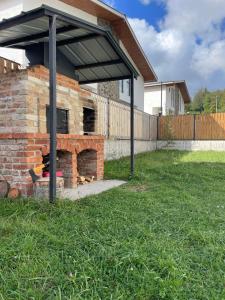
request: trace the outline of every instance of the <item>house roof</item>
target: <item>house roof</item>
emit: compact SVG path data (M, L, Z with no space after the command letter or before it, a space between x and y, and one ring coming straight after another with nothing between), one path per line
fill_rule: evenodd
M60 0L63 2L86 12L97 17L107 20L110 22L115 32L124 45L130 56L135 63L137 67L142 75L145 81L157 81L157 76L152 67L137 38L128 21L126 16L113 8L98 0Z
M185 103L187 104L191 102L191 99L186 82L185 80L180 80L182 81L176 81L158 82L149 82L145 83L145 88L151 87L162 86L160 85L167 86L177 86L179 88Z
M120 47L111 33L104 28L90 23L50 7L44 5L41 7L21 14L12 18L5 20L0 23L0 47L8 47L20 49L25 49L28 47L37 45L41 43L48 42L49 38L49 17L56 16L56 39L57 48L61 51L74 67L80 83L84 84L96 82L124 79L139 75L133 64Z

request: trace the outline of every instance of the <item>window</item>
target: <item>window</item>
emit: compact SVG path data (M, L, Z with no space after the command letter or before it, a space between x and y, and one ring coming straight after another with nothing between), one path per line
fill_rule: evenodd
M68 122L68 110L64 109L57 108L57 133L63 134L67 134L69 133ZM50 109L48 105L46 108L47 130L47 133L51 132L50 131Z
M174 92L172 88L171 91L171 106L174 107Z
M83 129L84 133L90 133L95 132L95 110L90 108L83 107Z
M121 93L124 93L124 81L122 80L120 81L121 89Z
M131 96L131 89L130 80L127 80L128 94L128 96Z

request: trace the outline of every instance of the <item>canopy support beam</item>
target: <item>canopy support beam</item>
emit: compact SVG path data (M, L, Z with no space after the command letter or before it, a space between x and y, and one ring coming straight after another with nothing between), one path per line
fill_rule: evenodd
M56 200L56 162L57 140L57 119L56 96L56 19L57 19L56 15L52 15L54 16L49 17L49 85L50 107L50 176L49 195L49 199L50 203L54 203Z
M130 151L131 155L130 160L130 177L133 178L134 174L134 168L135 170L134 161L135 161L134 154L134 74L132 74L130 81L130 118Z

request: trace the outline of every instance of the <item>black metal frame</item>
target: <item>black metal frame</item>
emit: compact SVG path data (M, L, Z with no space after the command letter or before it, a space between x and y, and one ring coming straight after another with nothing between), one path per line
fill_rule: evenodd
M134 76L133 74L130 80L130 93L131 97L130 104L130 126L131 134L130 132L131 140L131 151L130 149L131 157L131 168L130 173L131 179L134 175Z
M119 59L106 62L102 62L97 64L89 64L78 66L77 69L81 69L99 67L109 65L124 63L130 72L129 76L112 77L103 79L86 81L80 81L81 84L85 84L97 82L121 80L126 79L130 79L130 93L131 97L130 106L130 136L131 146L130 150L131 156L131 166L130 172L131 178L134 174L134 80L139 75L134 67L113 37L111 33L103 28L73 17L67 14L47 6L42 6L42 7L9 19L0 23L0 30L2 30L46 16L49 21L49 29L46 31L21 38L13 39L10 41L0 43L0 47L25 48L27 47L19 45L26 42L33 41L43 38L49 38L49 80L50 114L50 176L49 199L50 203L54 203L56 199L56 165L57 143L57 108L56 104L57 100L56 87L56 78L57 72L56 59L57 47L68 44L81 41L92 38L96 38L100 36L104 36L118 56ZM57 34L73 30L78 28L87 29L92 33L82 37L73 38L66 40L57 42ZM64 21L69 25L57 29L56 20Z
M56 22L57 16L55 15L49 18L49 73L50 95L50 179L49 196L49 200L52 204L56 198L56 162L57 140L57 117L56 94L56 72L57 74L56 67Z

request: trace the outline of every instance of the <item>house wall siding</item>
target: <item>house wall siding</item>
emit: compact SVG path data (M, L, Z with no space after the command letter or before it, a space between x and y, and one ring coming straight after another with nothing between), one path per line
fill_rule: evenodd
M179 88L176 86L166 86L164 85L162 89L162 111L163 109L162 114L165 115L173 114L175 115L184 114L184 101L180 92ZM154 114L154 107L161 107L161 86L153 86L151 87L145 87L144 106L144 111L150 114Z
M154 108L159 108L159 113L161 109L161 87L147 87L145 88L144 103L144 110L146 113L153 114L153 115L156 114L154 110ZM162 94L162 102L163 114L167 113L166 112L167 92L165 87L163 85Z

